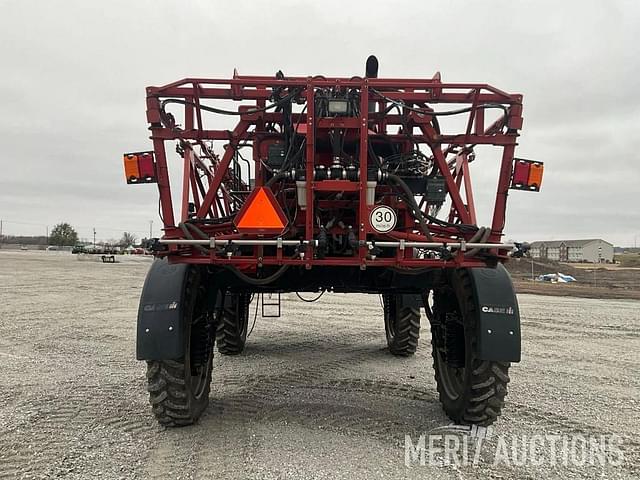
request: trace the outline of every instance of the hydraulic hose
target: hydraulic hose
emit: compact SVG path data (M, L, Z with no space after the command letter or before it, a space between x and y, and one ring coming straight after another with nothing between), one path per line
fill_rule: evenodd
M200 228L193 224L188 222L184 224L192 230L204 240L208 240L209 236L203 231Z
M485 243L488 239L491 233L491 228L487 227L483 227L473 236L479 236L479 243ZM479 248L474 248L465 253L465 256L473 256L478 254L482 250ZM475 242L472 237L471 242Z
M195 240L193 236L187 227L187 225L191 225L183 222L179 224L179 227L187 239L191 240ZM196 248L206 255L210 253L209 252L207 248L206 248L201 245L195 245ZM196 228L199 232L203 233L200 229L192 225L191 226Z
M430 232L425 218L422 212L416 202L413 193L404 181L399 177L393 174L388 174L387 178L401 188L406 197L405 199L412 210L416 219L417 219L425 235L429 241L433 241L433 237Z
M288 269L290 265L283 265L273 274L269 277L258 279L250 277L243 273L233 266L224 265L223 268L229 270L239 278L247 283L258 286L269 284L281 277ZM188 223L180 223L179 227L187 238L193 240L194 238L189 229L193 229L202 239L208 239L207 233L205 233L195 225ZM210 252L206 248L200 245L196 245L194 246L207 255Z
M294 99L301 91L301 89L296 88L284 97L264 107L258 108L254 108L242 111L231 111L204 105L199 105L199 109L213 113L225 115L239 116L245 114L252 114L267 111L280 106ZM161 113L166 115L165 106L168 104L173 104L188 105L198 107L194 102L181 99L170 98L162 101L161 104Z
M270 187L271 186L275 183L287 177L288 174L285 172L279 172L270 179L267 182L264 186L266 187Z
M474 243L479 241L482 237L484 235L485 227L480 227L474 234L467 242L468 243Z
M262 278L253 278L245 274L233 266L223 265L223 268L227 269L233 273L241 280L247 283L258 286L262 286L267 285L273 282L281 277L288 269L290 265L283 265L273 274L268 277Z
M253 278L243 273L235 267L226 265L222 266L233 273L244 282L257 286L268 285L282 276L288 269L290 265L283 265L273 274L265 278ZM209 238L207 234L194 224L184 222L179 224L179 227L188 239L195 239L189 230L189 229L193 230L199 237L205 240ZM269 187L274 183L284 178L288 175L282 171L270 179L265 186ZM200 245L195 245L199 250L208 255L208 249Z
M322 290L322 292L316 296L317 297L311 299L307 299L302 296L301 296L299 292L296 292L296 296L301 300L304 302L308 303L312 303L317 301L323 296L326 291L327 290Z

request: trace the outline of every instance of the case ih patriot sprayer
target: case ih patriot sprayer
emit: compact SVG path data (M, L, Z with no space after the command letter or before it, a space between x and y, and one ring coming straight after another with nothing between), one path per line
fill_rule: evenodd
M502 264L511 255L521 255L520 246L502 242L508 189L539 190L543 164L513 157L522 121L522 97L484 84L442 82L438 73L431 79L377 79L378 61L370 56L364 77L339 78L235 75L230 80L189 78L161 87L147 87L147 114L154 150L123 155L128 183L158 183L164 236L154 242L155 260L145 282L138 315L137 358L147 361L148 388L153 412L161 424L173 427L194 423L208 404L214 343L222 354L239 354L245 346L250 298L264 292L359 292L382 295L384 324L390 353L403 356L415 353L419 336L421 307L430 322L436 383L442 405L450 418L458 423L488 425L499 416L507 390L509 364L520 360L520 316L510 277ZM483 168L473 148L488 144L502 150L491 225L478 226L469 167ZM181 191L172 196L168 165L174 154L182 168ZM456 124L459 129L447 132L446 124Z

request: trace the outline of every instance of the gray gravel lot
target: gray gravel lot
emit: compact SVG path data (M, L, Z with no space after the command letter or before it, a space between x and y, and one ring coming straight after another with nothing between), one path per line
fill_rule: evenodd
M144 365L134 359L137 302L149 263L141 259L111 265L84 261L56 252L0 252L0 478L165 478L320 478L640 478L640 302L520 295L523 317L524 359L510 370L511 382L505 411L484 443L478 464L424 465L414 461L405 466L405 434L416 444L419 436L449 423L440 408L433 378L427 321L417 355L404 360L390 356L386 350L378 296L326 294L316 304L305 304L292 295L286 295L281 319L259 319L244 354L235 358L216 355L210 407L197 426L166 430L156 425L149 409L145 387ZM618 435L624 457L621 465L551 462L555 455L545 443L538 452L538 461L494 462L497 444L538 434L603 438Z

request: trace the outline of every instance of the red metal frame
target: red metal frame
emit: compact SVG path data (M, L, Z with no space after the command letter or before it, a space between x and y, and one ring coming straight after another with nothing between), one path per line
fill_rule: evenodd
M410 228L399 228L387 234L377 234L368 223L371 206L366 205L369 136L383 134L392 141L401 141L407 134L399 130L409 125L415 141L427 148L445 181L451 205L445 220L452 224L475 224L477 219L469 168L474 145L492 145L503 149L489 242L500 243L503 233L507 195L511 180L515 146L522 120L522 95L505 92L486 84L460 83L443 83L438 73L433 79L405 79L294 77L283 79L264 76L235 76L231 79L188 78L164 86L147 88L147 116L154 148L162 218L165 232L164 240L194 239L192 229L180 224L196 219L199 231L217 240L266 238L257 234L237 233L229 216L238 211L251 188L229 169L242 147L252 146L256 186L265 185L266 172L261 162L260 142L271 135L266 125L282 125L284 113L277 111L254 111L270 104L275 87L286 94L296 91L300 101L306 101L306 111L292 114L292 121L305 136L306 210L296 208L294 226L283 234L283 239L306 240L309 249L303 257L292 258L278 253L266 255L263 247L256 244L251 255L225 253L188 244L171 244L161 255L167 255L175 262L206 264L229 264L248 269L261 265L329 265L371 267L443 267L484 265L488 259L466 255L460 250L451 258L415 258L412 248L401 249L391 258L372 258L366 242L389 240L429 241L412 220L404 223ZM319 192L352 192L357 195L354 226L360 246L352 257L320 257L313 254L312 242L317 239L316 208L339 208L341 200L330 200ZM342 129L359 142L359 180L313 180L317 157L316 143L329 129ZM358 117L315 117L315 94L321 88L356 89L360 94L360 112ZM174 216L165 143L177 140L182 154L182 192L178 223ZM453 105L468 108L465 131L449 133L437 131L431 111ZM211 117L202 107L219 105L214 100L239 101L237 122L232 130L211 128L208 123ZM473 232L461 232L457 227L428 222L434 241L443 243L471 239ZM385 200L409 220L408 209L393 196L391 187L379 183L377 192L386 193ZM161 102L167 99L183 101L180 107L182 118L168 119ZM490 125L484 125L486 104L501 106L504 113ZM286 196L285 190L296 188L292 179L273 186L276 196ZM413 107L401 113L391 113L392 100ZM506 258L506 249L491 249L493 260ZM422 199L419 206L426 214L430 206ZM190 202L195 208L195 216L190 209ZM370 104L377 106L370 112Z

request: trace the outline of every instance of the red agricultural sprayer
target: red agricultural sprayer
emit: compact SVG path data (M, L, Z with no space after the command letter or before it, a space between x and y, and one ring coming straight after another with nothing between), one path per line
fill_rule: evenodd
M521 246L502 243L508 189L540 190L543 164L513 157L522 121L522 95L510 94L486 84L444 83L438 74L429 79L379 79L377 58L369 57L365 75L341 78L236 75L229 79L191 78L147 90L147 114L154 150L124 154L126 178L129 183L158 183L164 235L152 245L156 259L146 279L139 310L137 356L148 363L150 401L157 419L164 425L193 424L208 403L214 343L222 354L238 354L245 348L250 297L264 292L361 292L383 295L385 332L391 354L412 355L418 346L421 307L430 322L436 382L444 410L455 422L488 425L499 415L506 393L508 363L520 359L519 312L511 281L502 264L510 255L522 255ZM502 151L491 225L478 225L470 172L476 146L491 145ZM179 192L173 193L168 164L183 167ZM444 125L456 125L459 129L449 132Z

